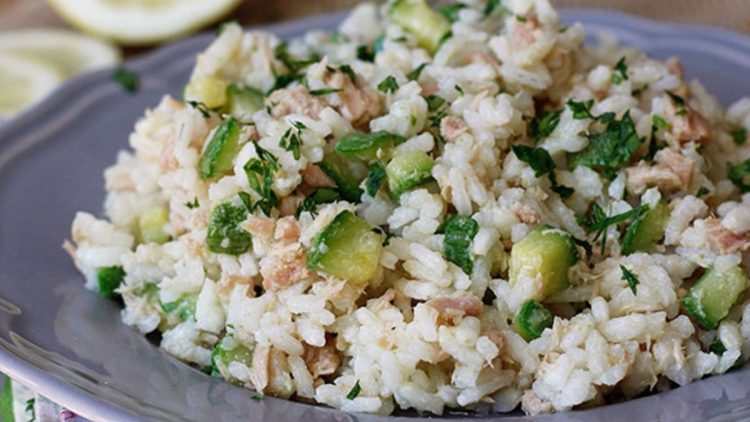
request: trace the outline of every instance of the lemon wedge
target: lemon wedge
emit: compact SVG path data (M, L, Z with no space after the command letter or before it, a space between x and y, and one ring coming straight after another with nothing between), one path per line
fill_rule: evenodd
M33 104L47 95L63 81L63 75L55 69L35 61L0 53L0 93L0 119L8 118Z
M183 35L219 19L237 6L242 0L48 0L49 4L70 24L84 31L89 32L125 45L143 45L156 43Z
M7 32L0 32L0 54L12 56L45 65L54 69L64 77L69 77L84 71L98 69L110 66L120 61L120 52L115 46L103 41L69 31L40 29L32 29Z

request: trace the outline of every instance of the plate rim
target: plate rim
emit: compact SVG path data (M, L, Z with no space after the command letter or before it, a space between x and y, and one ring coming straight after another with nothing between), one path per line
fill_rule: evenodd
M35 138L47 139L41 134L48 126L63 125L75 119L75 113L59 114L59 105L67 103L81 103L98 89L104 87L119 89L111 77L115 65L78 76L64 83L44 100L26 110L0 127L0 168L4 167L7 157L17 150L25 150L30 147L29 140ZM683 40L698 39L742 51L745 55L750 69L750 36L722 28L708 25L663 22L623 12L591 8L558 8L562 21L576 22L585 21L587 36L598 32L596 22L610 22L616 18L615 28L619 31L641 32L643 36L656 35L679 36ZM53 401L69 408L81 416L95 420L120 421L142 421L142 417L69 384L64 380L46 372L6 350L0 346L0 371L26 385ZM140 57L128 60L121 64L139 74L146 83L159 83L159 69L172 58L193 61L197 46L207 44L214 34L204 32L179 41L163 45ZM243 27L244 30L261 30L270 31L282 37L316 28L327 28L348 14L345 10L266 25ZM567 418L584 411L573 411L556 414ZM495 418L527 419L497 414ZM706 378L715 380L729 375L719 375ZM619 404L613 404L597 409L610 408ZM45 125L33 125L38 121L44 121ZM621 404L631 403L640 399L635 399ZM690 384L704 382L705 378ZM301 402L295 405L310 406ZM444 419L438 416L431 419Z

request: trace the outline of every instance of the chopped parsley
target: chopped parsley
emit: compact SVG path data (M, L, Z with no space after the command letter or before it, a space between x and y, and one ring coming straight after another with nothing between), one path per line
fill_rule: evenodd
M448 115L448 111L450 106L445 99L439 96L432 95L424 97L428 105L428 110L431 114L427 115L430 122L430 127L435 128L439 128L441 120Z
M632 216L630 224L627 226L622 243L621 252L622 255L628 255L634 251L633 243L635 240L639 229L642 223L643 223L650 208L647 204L644 204L635 209L636 213Z
M604 254L607 238L607 230L609 226L619 224L629 220L634 217L644 214L648 209L648 205L643 204L640 208L632 209L623 213L611 216L607 216L604 211L596 202L593 207L592 215L590 221L583 223L587 225L590 233L592 232L596 233L593 241L595 241L601 238L601 253Z
M625 58L624 56L615 64L612 75L611 80L613 84L618 85L624 81L629 79L627 74L628 68L625 62Z
M357 380L352 388L346 396L347 400L354 400L361 392L361 388L359 380Z
M249 159L243 168L245 172L250 186L261 198L252 208L260 208L266 215L270 215L271 209L278 204L278 199L272 188L274 174L279 168L278 159L271 153L261 147L258 143L254 143L256 153L258 157Z
M294 159L299 160L301 156L300 148L302 147L301 133L306 127L303 123L296 121L291 123L293 127L289 128L282 136L279 142L279 146L288 151L292 152Z
M365 183L366 191L369 196L374 197L380 189L386 178L385 167L381 163L376 161L370 167L366 179Z
M530 135L537 140L545 138L550 135L559 124L561 115L563 110L557 110L553 111L542 111L538 116L531 120L530 125Z
M35 422L36 418L35 407L35 398L32 397L26 401L25 412L28 416L28 418L27 422Z
M717 340L710 344L709 347L709 351L710 351L719 356L726 352L727 350L725 346L721 341L717 339Z
M597 119L591 112L591 107L593 106L594 100L592 99L586 101L580 102L570 99L566 104L573 114L574 119L580 120L585 119Z
M461 3L455 3L444 5L438 8L438 12L444 16L452 23L458 21L458 14L460 10L466 7L466 5Z
M122 266L111 266L98 269L97 274L97 283L99 292L103 297L110 298L118 296L117 290L124 280L126 274Z
M670 91L666 91L666 92L673 102L676 107L675 114L679 116L684 115L688 113L685 100L680 96Z
M352 83L356 85L356 75L352 68L348 65L347 66L346 64L339 67L338 70L348 76Z
M363 44L357 47L356 52L357 59L368 62L374 62L375 54L371 47Z
M206 239L206 244L211 252L228 254L233 255L240 255L245 252L250 248L252 241L250 234L239 226L247 218L248 212L245 206L239 205L235 205L230 202L226 202L217 206L213 212L208 227Z
M671 124L665 119L662 117L658 115L653 115L651 120L653 126L660 130L668 130L671 128Z
M378 90L384 93L393 93L398 90L399 86L397 81L394 76L390 75L387 77L377 85Z
M571 166L583 165L604 172L605 176L613 178L615 171L630 163L634 153L642 145L642 140L637 133L629 111L623 115L622 120L616 120L613 114L606 113L598 117L599 120L607 122L606 129L599 133L588 135L589 145L585 150L568 156Z
M519 22L526 23L528 20L526 16L520 15L515 15L515 19Z
M311 90L309 91L310 95L315 96L321 96L340 92L343 90L339 88L321 88L323 89L319 89Z
M428 107L428 111L432 112L436 111L442 107L446 102L447 101L443 98L439 96L435 95L430 95L425 97L424 97L427 103Z
M710 194L710 192L708 188L704 186L701 186L697 191L695 195L697 198L701 198L709 194Z
M621 273L622 271L623 280L627 282L628 285L634 295L637 293L637 287L639 283L639 280L636 275L629 270L623 265L620 265Z
M216 113L218 110L218 108L209 108L205 103L196 101L187 101L187 104L201 113L204 118L209 118L212 113Z
M731 135L733 140L736 145L743 145L746 143L748 135L747 130L743 127L741 127L731 132Z
M572 188L558 184L557 178L555 172L555 164L549 154L544 148L538 147L537 148L521 145L513 145L512 150L519 160L527 163L534 170L536 178L547 174L551 185L551 189L564 199L568 198L576 191Z
M254 209L250 195L247 192L241 191L239 193L238 191L238 196L243 204L249 212L252 212Z
M262 396L256 393L250 398L255 401L260 401L262 400Z
M483 13L484 17L488 17L497 10L501 10L503 14L504 13L509 13L509 10L502 5L502 0L489 0L486 4L484 10L483 8Z
M113 77L114 81L120 85L124 90L130 93L133 93L137 91L140 83L138 75L132 71L127 69L123 67L118 67L114 72Z
M455 85L454 88L462 97L464 95L464 91L462 87L458 85Z
M296 212L296 217L298 220L302 212L309 212L314 218L317 214L317 206L320 204L330 203L340 199L340 195L336 190L328 188L321 188L316 190L313 194L306 197L300 204Z
M200 205L197 197L195 197L193 201L189 202L186 202L184 205L189 209L195 209L199 207Z
M320 56L315 53L304 59L298 59L292 56L288 51L288 42L281 42L274 50L274 54L275 58L282 62L291 74L296 74L304 68L320 60Z
M418 80L421 74L424 69L428 64L429 63L422 63L416 68L407 75L407 77L410 81L414 81Z
M739 188L742 193L750 192L750 158L741 163L737 164L727 163L727 176L729 180L733 182L733 184Z
M470 250L471 243L479 230L479 224L470 217L457 215L454 215L449 217L444 226L444 243L443 248L446 259L460 267L469 277L472 273L473 267Z

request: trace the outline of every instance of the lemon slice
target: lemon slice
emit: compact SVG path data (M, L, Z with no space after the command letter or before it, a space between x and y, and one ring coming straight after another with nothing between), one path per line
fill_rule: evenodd
M0 54L8 55L38 62L51 67L55 69L64 76L68 77L88 70L92 70L110 66L120 61L120 54L118 49L109 43L68 31L38 29L7 32L0 32Z
M6 54L0 54L0 102L0 119L10 117L43 98L58 86L63 80L62 74L50 67L34 61Z
M216 20L228 13L242 1L240 0L48 0L51 6L68 22L80 29L126 45L138 45L151 44L173 38L190 32Z

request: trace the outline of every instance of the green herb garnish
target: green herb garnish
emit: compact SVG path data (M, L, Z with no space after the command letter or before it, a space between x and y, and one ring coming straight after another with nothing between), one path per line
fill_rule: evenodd
M697 191L695 195L697 198L701 198L709 194L710 192L708 188L704 186L701 186Z
M386 179L386 175L385 168L381 163L376 161L370 167L366 179L365 183L366 191L370 197L374 197L380 189Z
M123 67L119 67L114 71L113 78L126 92L132 93L136 92L139 86L139 78L137 74L132 71L127 69Z
M200 205L197 197L195 197L193 201L189 202L186 202L184 205L189 209L195 209L199 207Z
M573 114L574 119L582 120L583 119L597 119L591 112L591 107L593 106L594 100L592 99L586 101L580 102L571 99L565 104L569 107Z
M748 135L747 130L743 127L741 127L731 132L731 135L733 140L736 145L743 145L746 143Z
M387 77L377 85L378 90L384 93L393 93L398 90L399 86L397 81L394 76L390 75Z
M530 125L530 135L537 140L545 138L551 134L560 122L560 118L563 110L557 110L553 111L542 111L538 116L531 120Z
M323 88L321 89L309 90L310 95L317 96L322 96L330 94L337 93L342 91L342 89L338 88Z
M619 60L614 67L614 70L612 74L611 80L613 84L618 85L624 81L629 79L627 74L628 68L625 62L625 57L623 56Z
M424 69L428 64L429 63L422 63L416 68L407 75L407 77L410 81L414 81L418 80L421 74Z
M259 207L266 215L270 215L271 209L278 204L278 200L272 189L273 179L274 174L279 168L278 159L271 153L261 147L258 143L254 143L258 158L252 158L245 164L243 168L246 174L250 186L261 198L252 208Z
M671 128L671 124L665 119L662 117L658 115L653 115L652 118L652 125L658 129L661 130L668 130Z
M438 10L442 15L446 17L451 23L458 21L458 14L460 10L466 7L466 5L459 3L452 3L454 4L449 4L441 6Z
M361 392L361 388L359 380L357 380L355 384L350 391L346 396L347 400L352 400L356 398L360 393Z
M634 274L624 266L620 265L621 270L623 278L627 283L631 290L634 295L637 293L637 287L639 283L639 280L635 274Z
M666 92L673 102L676 107L675 115L684 115L688 113L685 100L680 96L670 91L666 91Z
M97 280L99 292L101 295L107 298L113 298L117 296L116 290L122 283L126 274L122 266L103 267L97 271Z
M590 145L583 151L568 155L569 161L573 166L582 165L603 171L609 176L613 176L615 171L630 163L634 153L641 146L642 142L637 133L629 111L624 114L621 120L617 120L610 114L606 113L597 119L608 122L605 131L588 136Z
M337 69L341 72L348 76L350 80L353 84L356 84L356 75L353 69L348 65L342 65Z
M282 136L279 142L279 146L285 150L292 152L294 159L298 161L301 157L300 147L302 146L301 133L307 127L302 123L297 121L291 122L293 127L289 128Z
M733 182L733 184L739 188L742 193L750 192L750 158L741 163L737 164L727 163L727 176L729 180Z
M555 164L549 154L545 149L540 147L536 148L522 145L513 145L512 150L519 160L527 163L534 170L536 178L547 174L551 185L551 189L564 199L568 198L575 192L573 188L568 187L558 184L555 172Z
M471 275L473 268L473 263L471 257L470 246L479 229L479 225L473 218L458 215L454 215L449 217L444 226L444 252L446 259L460 267L467 275Z
M462 97L464 95L464 91L462 87L458 85L455 85L454 88Z

